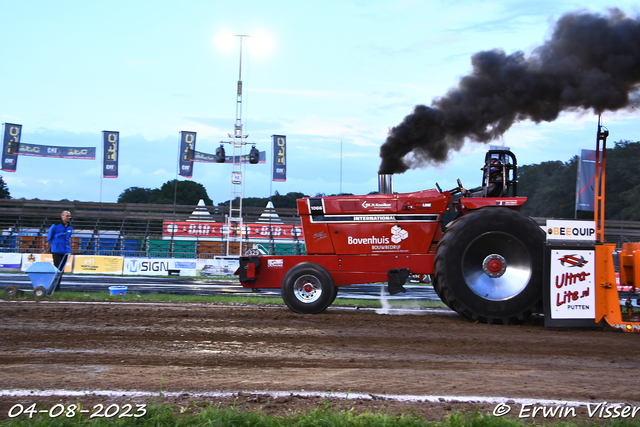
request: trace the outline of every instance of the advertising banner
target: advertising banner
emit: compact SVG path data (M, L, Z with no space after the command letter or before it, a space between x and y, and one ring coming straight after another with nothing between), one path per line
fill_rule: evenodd
M220 240L227 235L227 227L226 223L203 223L187 221L164 221L163 232L164 236L204 238L214 240ZM301 226L282 224L273 224L247 223L243 223L242 237L251 240L268 240L272 238L276 240L303 240L303 234Z
M119 139L119 132L103 131L103 178L117 178L118 176Z
M16 253L0 253L0 269L20 269L22 262L22 254Z
M53 263L53 259L51 254L43 254L23 253L22 256L22 261L21 270L26 271L33 263L38 262L48 262ZM65 264L64 273L71 273L73 269L74 255L69 255L68 259Z
M203 277L222 276L232 276L239 267L239 257L218 257L213 259L197 259L197 269L198 275Z
M22 254L21 271L26 271L33 263L42 261L41 260L41 254L24 253Z
M199 151L191 150L188 157L194 162L209 163L217 163L215 158L215 154L204 153ZM249 164L249 155L235 156L225 156L225 163L233 163L239 156L239 162L235 162L238 163ZM266 163L266 151L259 151L259 159L258 163Z
M121 275L123 270L124 257L120 256L102 256L94 255L96 256L76 255L73 270L73 274L114 274Z
M591 242L595 241L595 221L587 221L577 220L573 221L569 220L547 220L545 227L548 241L558 240L565 241L574 241Z
M193 167L192 152L195 151L196 137L196 132L181 131L180 147L179 168L179 175L188 178L192 178L193 172Z
M17 168L17 156L20 143L22 125L5 123L3 140L2 163L1 171L12 172L16 172Z
M271 180L282 182L286 181L286 136L280 135L273 135L273 179Z
M195 276L196 272L197 264L195 259L154 258L136 257L127 257L124 259L123 274L126 275L161 276L166 276L173 272L177 273L181 276Z
M596 315L595 304L595 251L591 250L566 249L552 249L551 253L550 266L551 282L550 289L551 315L553 319L594 319Z
M590 211L594 211L595 191L596 150L590 150L582 149L581 152L578 173L576 197L576 210Z
M76 159L95 160L96 151L96 147L74 147L54 146L20 143L19 146L18 154L24 156L47 157L55 158Z

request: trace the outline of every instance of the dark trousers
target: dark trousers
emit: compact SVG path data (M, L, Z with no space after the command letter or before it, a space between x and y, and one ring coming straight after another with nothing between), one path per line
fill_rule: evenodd
M64 254L54 253L52 253L53 261L54 266L58 269L60 270L60 269L64 270L64 266L66 263L66 259ZM55 286L54 291L59 291L60 289L60 284L62 276L62 272L61 272L58 277L57 282ZM62 263L62 268L60 267L61 265ZM64 259L64 263L63 265L63 261Z

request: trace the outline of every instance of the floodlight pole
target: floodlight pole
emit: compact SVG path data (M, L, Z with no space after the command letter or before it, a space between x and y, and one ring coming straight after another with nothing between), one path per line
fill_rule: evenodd
M232 140L228 142L233 146L232 161L231 184L229 213L226 219L226 255L230 255L230 242L238 242L238 247L239 255L243 255L242 246L243 227L242 210L243 188L243 180L241 156L242 156L243 146L247 144L246 139L249 136L243 134L242 115L242 42L244 37L253 37L249 35L234 35L240 38L239 73L237 88L236 113L236 119L234 129L234 134L227 134ZM234 208L234 200L237 196L239 200L239 206Z

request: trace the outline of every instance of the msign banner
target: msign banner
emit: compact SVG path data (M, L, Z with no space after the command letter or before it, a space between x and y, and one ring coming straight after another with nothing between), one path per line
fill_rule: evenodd
M195 259L152 258L144 258L128 257L124 259L123 270L124 275L166 276L172 271L179 271L181 276L196 276L197 263Z
M18 149L20 144L21 130L22 125L5 123L4 130L2 160L2 165L1 170L8 172L16 172L17 168Z

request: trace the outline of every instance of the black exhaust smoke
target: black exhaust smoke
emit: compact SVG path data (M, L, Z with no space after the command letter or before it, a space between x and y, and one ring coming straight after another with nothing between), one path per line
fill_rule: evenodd
M640 22L638 18L628 18L620 9L612 9L605 15L580 12L565 14L557 21L551 39L536 49L527 59L521 51L508 55L502 50L481 51L472 56L472 72L460 80L458 87L451 90L444 96L433 100L431 106L419 105L398 125L390 130L386 141L380 148L381 165L378 171L382 174L401 173L412 167L445 162L450 152L460 150L466 139L484 144L501 137L516 121L530 119L536 123L554 121L562 111L593 109L596 114L625 108L635 101L640 81Z

